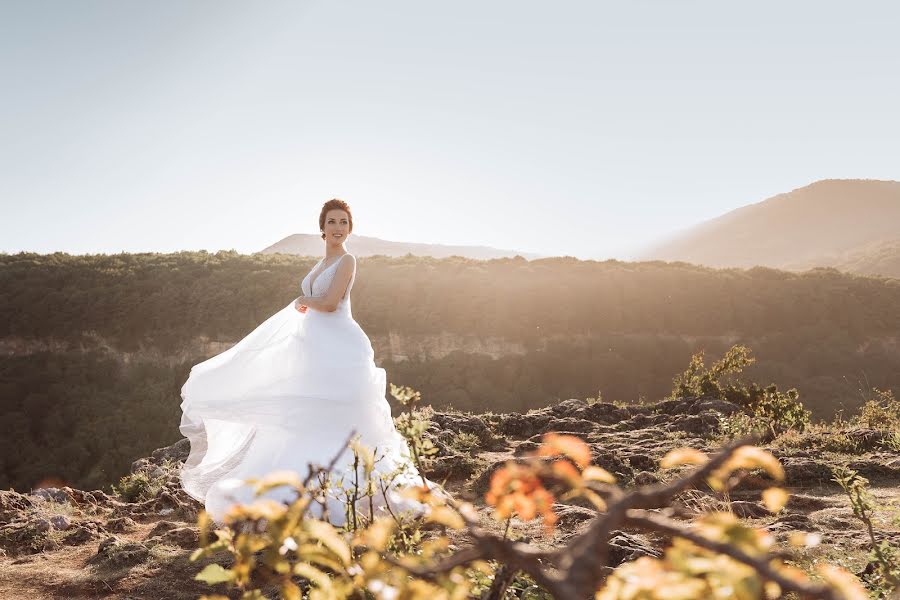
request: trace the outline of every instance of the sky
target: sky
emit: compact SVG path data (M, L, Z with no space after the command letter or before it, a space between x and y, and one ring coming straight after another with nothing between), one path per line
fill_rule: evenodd
M483 245L550 255L629 259L648 245L739 207L828 178L900 179L900 34L900 8L894 2L665 0L591 1L284 1L186 0L159 2L124 0L0 0L0 252L102 253L230 249L254 253L292 233L318 233L318 210L327 198L344 198L354 210L354 233L398 241Z

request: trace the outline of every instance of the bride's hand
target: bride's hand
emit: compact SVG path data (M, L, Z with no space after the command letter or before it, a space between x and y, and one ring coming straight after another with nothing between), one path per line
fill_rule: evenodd
M300 302L300 301L302 297L303 296L299 297L295 300L294 306L297 311L301 313L306 313L308 309L308 306L304 305Z

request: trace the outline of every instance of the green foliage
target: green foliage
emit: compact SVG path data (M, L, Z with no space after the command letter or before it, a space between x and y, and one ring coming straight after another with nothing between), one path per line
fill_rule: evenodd
M810 411L805 409L799 399L799 392L795 389L791 389L784 393L778 391L776 385L772 384L765 388L764 392L751 406L754 418L766 426L771 438L791 430L802 432L810 423Z
M407 386L398 386L390 383L390 393L396 400L409 409L395 418L394 422L397 429L406 439L410 447L414 461L420 470L424 470L422 460L434 455L439 451L424 434L431 425L430 416L433 412L431 408L417 409L416 405L421 399L421 393Z
M148 500L156 497L165 488L164 483L159 479L152 479L145 471L140 471L127 475L121 478L118 484L113 486L115 492L124 502L138 502Z
M684 398L692 396L709 397L733 401L736 398L741 400L745 399L749 400L746 389L732 384L723 385L722 380L727 376L739 374L745 368L754 363L755 359L751 357L749 348L741 345L735 345L726 352L722 359L715 362L711 367L707 368L704 362L704 354L702 350L692 356L689 365L685 371L674 378L671 398Z
M875 567L870 574L864 576L867 585L876 598L888 598L894 592L900 589L900 551L885 539L880 542L876 539L872 517L875 508L873 500L867 489L869 481L855 471L845 467L837 467L833 469L834 479L841 487L849 498L854 515L863 523L870 539L871 549L871 560Z
M706 367L702 352L693 355L688 368L674 378L671 398L706 397L729 401L743 407L746 414L738 414L723 418L721 430L726 436L735 437L753 432L763 433L765 439L772 439L783 433L793 430L802 432L809 424L811 414L799 400L799 392L793 388L785 392L779 391L774 383L762 389L755 381L748 384L723 380L740 374L744 369L755 362L750 349L742 345L735 345L726 352L723 358Z
M178 440L180 389L194 359L179 363L133 361L129 364L106 352L93 350L85 352L58 353L49 351L3 358L0 363L0 422L4 422L4 433L0 438L0 489L30 489L44 480L85 490L104 489L109 492L121 474L129 472L132 462Z
M471 433L463 432L455 432L448 442L448 445L451 450L461 454L468 454L473 452L480 448L480 442L479 437Z
M882 390L874 388L874 397L865 402L852 422L873 429L895 432L900 431L900 401L894 397L892 390Z

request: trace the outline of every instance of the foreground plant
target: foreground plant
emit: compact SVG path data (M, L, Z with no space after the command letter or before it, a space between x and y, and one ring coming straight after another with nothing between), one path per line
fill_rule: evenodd
M448 537L439 533L408 554L398 554L394 537L403 520L379 516L353 533L307 515L314 498L314 475L302 481L289 474L277 474L256 483L259 493L278 485L291 485L302 495L290 506L263 500L235 509L229 517L229 528L215 530L216 541L208 542L208 518L201 516L201 547L192 559L226 550L236 561L231 569L209 564L198 577L210 583L228 582L244 590L243 599L264 597L254 584L278 585L283 598L345 598L367 592L377 598L466 598L473 592L474 572L490 572L489 561L502 565L484 597L498 598L517 574L524 574L555 598L575 600L594 595L597 600L630 599L775 598L792 591L803 597L860 600L868 596L858 581L843 569L823 565L817 571L824 583L816 583L773 552L773 541L767 532L746 527L732 513L707 513L687 524L676 519L676 511L669 506L676 495L701 484L725 491L750 470L762 469L776 482L784 480L784 470L771 454L744 441L735 442L712 457L691 449L674 450L662 459L662 468L693 466L693 470L673 482L623 491L609 472L590 464L590 448L575 436L548 434L536 452L520 461L507 463L495 472L486 501L495 508L494 517L503 521L514 515L523 520L540 518L549 532L554 526L553 504L558 500L585 499L599 511L587 530L562 547L548 552L497 534L480 525L474 506L442 498L423 486L408 490L408 495L432 507L425 521L465 532L472 544L451 552ZM658 533L674 540L661 559L645 557L612 569L609 564L608 543L612 530L626 528ZM772 512L782 509L788 494L774 485L763 493L763 500Z
M854 515L864 524L871 543L871 560L866 579L878 598L886 598L894 592L900 592L900 552L886 540L878 542L872 520L875 507L867 488L869 481L855 471L844 466L833 469L834 479L848 496Z

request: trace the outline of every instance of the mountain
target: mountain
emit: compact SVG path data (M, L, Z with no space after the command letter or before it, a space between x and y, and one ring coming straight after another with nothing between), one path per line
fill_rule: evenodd
M446 245L436 244L399 242L358 235L352 235L347 243L348 248L358 257L379 255L388 256L404 256L408 254L438 258L457 256L481 260L500 258L511 258L518 255L530 260L540 258L539 254L481 246ZM262 254L281 253L303 256L320 256L323 250L323 242L320 236L313 234L293 234L262 250Z
M641 258L647 260L681 261L715 267L751 267L757 265L790 270L805 270L816 267L832 267L871 275L878 274L900 278L900 181L827 179L742 207L700 224L643 252Z
M874 242L852 250L836 261L833 266L839 270L867 275L882 275L900 278L900 238L891 240Z

